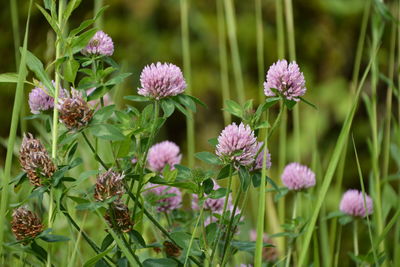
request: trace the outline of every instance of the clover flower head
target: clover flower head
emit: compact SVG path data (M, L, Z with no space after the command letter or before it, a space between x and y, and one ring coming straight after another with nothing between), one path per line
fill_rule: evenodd
M174 143L170 141L164 141L154 145L149 149L147 161L150 169L157 172L161 172L167 164L170 166L170 169L174 169L174 165L179 164L181 161L182 155L180 154L180 150L178 146Z
M226 158L230 161L236 163L240 165L246 166L250 165L254 163L257 152L257 142L254 133L249 126L242 123L239 126L233 123L225 127L225 128L221 133L218 138L218 143L216 147L216 154L222 159Z
M38 114L41 112L46 111L53 108L54 106L54 99L49 93L49 91L41 82L37 87L33 88L29 94L29 99L28 101L30 108L32 114ZM66 90L60 87L59 94L59 98L65 97L66 93L67 94ZM54 80L53 82L52 80L53 86L55 86Z
M263 165L264 151L264 149L260 149L263 147L263 142L258 142L257 145L257 153L259 152L253 165L252 171L253 170L261 170ZM267 152L265 160L266 164L266 169L270 169L272 164L271 161L271 155L267 149L266 153Z
M156 208L158 212L164 212L169 213L174 210L180 207L182 203L182 194L178 188L167 186L163 186L165 185L160 186L153 184L149 183L151 184L148 184L147 188L151 188L144 193L149 197L154 197L158 200L154 201L156 202Z
M295 61L289 63L285 60L279 60L270 67L267 73L266 78L266 82L264 82L264 92L266 96L275 96L275 92L270 89L275 89L287 99L290 100L299 101L300 97L304 95L306 91L304 75L300 71L299 67Z
M12 231L16 237L17 240L23 240L29 238L33 238L40 234L43 230L43 226L40 219L36 214L24 207L19 207L13 211L11 225Z
M174 96L183 93L187 85L184 78L180 68L170 63L163 63L157 62L156 64L152 64L145 67L142 72L140 76L141 88L138 89L138 94L144 96L150 97L158 100L170 96Z
M134 224L131 219L129 212L128 206L123 203L122 201L118 200L111 203L104 216L105 220L106 220L110 227L118 231L124 232L128 232L131 231Z
M97 31L93 37L91 39L88 44L81 52L85 55L97 55L110 56L113 54L114 50L114 45L112 39L107 34L102 31Z
M104 201L113 197L116 196L119 200L125 192L123 182L124 174L118 173L110 169L104 173L100 174L97 179L94 191L94 198L98 201Z
M23 138L19 153L19 158L20 164L22 168L27 174L29 180L32 185L37 186L43 186L44 179L48 179L52 177L57 168L57 167L53 162L44 146L39 139L35 139L29 132L26 136L26 133Z
M298 163L294 162L287 165L284 170L281 176L283 184L291 190L301 190L309 188L314 186L316 182L315 177L315 173L306 166L302 165Z
M93 117L93 110L89 106L87 102L83 98L81 92L72 88L71 90L72 96L65 97L60 99L58 104L59 116L60 121L70 130L74 130L77 131L85 127L90 122Z
M373 202L371 198L366 194L365 195L365 202L367 203L364 203L364 198L362 192L359 191L354 189L350 189L343 194L340 204L340 210L345 213L352 216L359 217L365 217L368 215L372 214L373 210Z

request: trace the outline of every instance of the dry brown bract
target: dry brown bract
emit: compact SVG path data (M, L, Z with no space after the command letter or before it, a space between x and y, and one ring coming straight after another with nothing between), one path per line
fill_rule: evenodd
M61 122L70 130L79 130L86 126L89 123L93 116L93 110L89 106L87 102L82 98L82 94L78 91L72 88L72 97L62 98L59 103L58 108L60 114L59 117Z
M166 241L162 244L164 245L165 253L170 257L179 257L181 254L181 250L178 246L173 243L169 241Z
M43 231L43 226L40 220L37 215L23 207L14 210L12 217L13 217L11 223L12 227L12 231L16 237L17 240L22 240L35 237Z
M94 192L94 198L98 201L104 201L118 195L118 199L119 198L124 194L125 190L124 191L123 181L124 175L113 171L110 168L108 171L98 176L97 179Z
M104 217L108 223L110 227L116 230L124 232L130 232L134 223L131 220L128 208L125 204L120 201L116 201L111 204L109 208L106 212Z
M37 139L33 138L32 134L28 133L29 134L24 136L20 149L20 155L19 159L22 169L26 172L31 183L35 186L41 186L43 181L42 182L41 177L50 178L52 177L57 168L50 158L45 148L41 142Z

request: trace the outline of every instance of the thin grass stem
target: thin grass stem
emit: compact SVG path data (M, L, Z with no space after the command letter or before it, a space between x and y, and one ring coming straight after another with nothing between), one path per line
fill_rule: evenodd
M234 75L236 92L237 93L238 101L242 106L245 101L245 95L243 78L239 50L237 39L236 21L235 14L234 5L232 0L224 0L224 7L226 15L225 15L228 34L231 51L231 55L232 59Z
M186 90L188 94L192 94L191 68L190 44L189 29L189 23L188 19L189 7L188 0L180 0L181 26L182 43L183 63L183 67L186 81L188 85ZM191 169L194 166L195 160L194 156L195 152L195 125L193 117L193 112L189 109L187 109L189 116L186 117L186 123L187 127L186 131L187 139L187 152L188 165Z
M10 187L9 183L11 179L11 172L14 148L16 138L20 112L23 100L24 81L25 81L27 73L26 64L26 59L28 38L30 17L32 4L32 0L30 0L29 3L28 15L26 23L23 46L21 52L21 58L18 70L18 82L17 82L11 121L9 136L7 144L7 150L5 163L4 176L2 180L2 187L0 207L0 225L4 226L5 224L6 214L10 191ZM0 255L1 259L0 262L2 261L4 238L4 232L7 227L0 227Z
M189 243L185 257L184 266L185 267L187 266L190 253L193 242L197 231L197 228L200 222L203 215L204 207L204 202L201 208L199 216L197 220L193 231Z
M223 4L223 0L216 0L217 7L218 29L218 38L219 52L220 74L222 94L222 100L223 98L222 106L226 101L226 100L230 99L229 79L228 66L228 62L226 41L225 18ZM231 123L231 114L224 110L223 112L224 124L227 125Z

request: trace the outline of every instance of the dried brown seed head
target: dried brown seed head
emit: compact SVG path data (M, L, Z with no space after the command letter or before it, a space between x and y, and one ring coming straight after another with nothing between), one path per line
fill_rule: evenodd
M94 198L98 201L104 201L111 198L115 196L119 199L124 193L125 192L123 182L124 174L122 174L115 172L110 169L104 173L100 174L97 178L96 185L95 183Z
M82 94L78 91L72 88L72 97L68 97L60 99L58 106L59 114L59 118L62 123L70 130L79 130L86 126L91 120L93 116L93 110L89 106L87 102L83 99Z
M13 217L11 222L12 230L17 240L22 240L35 237L43 231L43 226L40 220L37 215L27 209L23 207L14 210L12 217Z
M54 164L44 146L39 139L35 139L32 134L28 133L29 134L24 136L20 149L20 155L19 159L22 169L26 172L31 183L36 186L41 186L44 182L42 178L51 178L58 167Z
M110 227L118 231L127 232L131 231L132 228L134 224L131 219L128 208L125 204L120 201L116 201L111 204L109 208L106 212L104 216Z

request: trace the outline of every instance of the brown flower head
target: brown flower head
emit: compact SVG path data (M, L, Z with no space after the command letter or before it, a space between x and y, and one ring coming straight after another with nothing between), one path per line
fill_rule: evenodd
M43 231L43 226L40 220L37 215L23 207L19 207L19 208L14 210L12 217L13 217L12 222L11 220L12 231L16 237L17 240L22 240L35 237Z
M165 252L169 257L179 257L181 254L181 249L175 244L169 241L166 241L163 243Z
M59 118L62 123L70 130L79 130L86 126L89 123L93 116L93 110L89 106L87 102L82 98L82 93L72 88L72 97L61 98L58 105L59 114Z
M131 219L130 216L128 208L125 204L120 201L114 201L109 207L104 216L110 227L116 230L124 232L128 232L131 231L132 227L134 224Z
M100 174L97 178L97 179L94 192L94 198L98 201L104 201L113 197L116 196L119 198L124 194L125 190L124 191L123 181L124 175L113 171L110 169L104 173Z
M22 143L20 149L20 155L19 159L22 169L26 172L31 183L36 186L41 186L44 182L41 178L51 178L56 170L57 168L50 158L45 148L39 139L33 138L32 134L28 133L28 135L24 135Z

